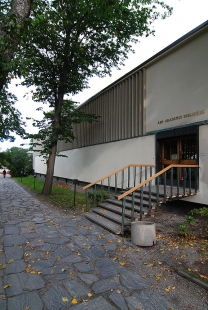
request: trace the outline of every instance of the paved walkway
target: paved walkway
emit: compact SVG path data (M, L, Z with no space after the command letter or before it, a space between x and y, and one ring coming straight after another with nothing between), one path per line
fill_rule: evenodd
M15 183L11 178L0 179L0 310L39 310L43 309L54 310L62 309L91 310L109 310L113 309L132 310L138 309L143 310L159 310L178 309L160 294L151 290L149 282L133 271L123 266L108 256L111 253L121 246L122 239L109 233L103 229L91 223L82 216L67 215L63 212L46 206L40 203Z

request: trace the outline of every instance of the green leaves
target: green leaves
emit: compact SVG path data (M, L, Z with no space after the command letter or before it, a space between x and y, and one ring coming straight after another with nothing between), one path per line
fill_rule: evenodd
M34 86L33 101L49 104L51 110L45 113L42 121L33 120L33 125L39 128L39 134L29 136L35 139L35 146L41 145L40 153L47 158L47 173L43 193L50 195L58 140L62 140L66 142L72 142L75 137L73 131L73 125L83 122L91 122L99 120L96 115L83 113L82 109L77 109L71 101L64 99L79 92L88 86L89 78L96 75L101 77L111 73L112 68L121 66L132 48L132 43L138 42L138 36L153 34L150 24L160 16L159 9L163 12L170 13L170 9L162 2L155 0L150 1L122 0L107 1L99 0L79 0L75 1L67 0L55 0L51 1L37 0L33 3L30 20L24 28L24 33L15 56L15 74L24 77L23 86Z
M16 147L11 147L13 148L9 149L5 152L4 152L6 159L7 163L7 167L10 171L10 174L13 176L11 177L23 176L28 175L33 173L32 158L31 154L28 154L29 149L25 149Z
M16 97L12 94L4 87L2 91L0 93L0 141L7 140L14 141L15 138L14 138L13 134L15 133L21 136L25 134L23 127L25 124L22 119L21 116L20 112L16 109L15 109L14 105L16 101Z
M33 145L38 149L38 145L41 145L40 152L46 159L51 152L51 146L57 143L58 140L62 140L66 142L72 142L75 138L73 131L73 125L78 124L82 122L88 122L90 123L99 119L95 114L89 114L85 113L78 108L75 103L70 100L63 100L63 104L61 109L60 116L58 124L55 124L54 117L55 119L55 110L51 110L46 112L43 112L44 116L42 120L38 121L33 119L33 126L38 127L39 131L37 134L29 135L29 138L32 138L34 141Z

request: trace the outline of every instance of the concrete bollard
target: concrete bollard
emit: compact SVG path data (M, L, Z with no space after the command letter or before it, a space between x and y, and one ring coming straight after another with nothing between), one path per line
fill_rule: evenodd
M131 241L134 245L145 246L152 246L156 244L156 232L155 223L146 221L134 221L136 222L131 222Z

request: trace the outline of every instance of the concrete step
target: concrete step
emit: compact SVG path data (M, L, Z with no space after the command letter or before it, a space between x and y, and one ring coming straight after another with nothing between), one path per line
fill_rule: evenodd
M98 206L100 207L108 210L121 215L122 213L122 206L115 203L116 204L112 204L112 200L109 202L103 203L99 203ZM131 211L130 207L125 209L125 216L130 219L131 219ZM136 218L140 216L140 208L136 207L134 211L134 218ZM113 202L115 201L114 199ZM117 203L117 200L116 201Z
M86 219L87 218L91 221L101 226L111 232L118 235L121 234L121 225L119 225L97 214L93 212L91 212L86 214L85 215Z
M95 207L97 208L93 208L92 211L116 223L121 224L122 224L122 216L114 212L112 212L106 209L104 209L100 207ZM131 225L131 221L130 219L125 217L124 220L124 224L125 226L128 225L130 226Z
M131 209L132 201L131 196L126 196L126 208ZM140 209L139 205L140 207L140 199L136 199L135 197L134 204L135 202L135 208L134 206L135 210L137 207L138 213ZM116 199L115 198L114 203L112 201L111 199L111 202L114 204L122 206L120 205L122 205L122 201L120 199L120 201ZM149 202L147 201L143 201L143 207L147 207L149 206ZM118 196L118 195L114 197L117 198ZM105 200L108 201L109 201L109 199Z

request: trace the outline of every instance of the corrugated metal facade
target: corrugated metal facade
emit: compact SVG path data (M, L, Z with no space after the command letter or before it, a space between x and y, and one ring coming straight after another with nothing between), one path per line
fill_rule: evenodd
M76 138L73 143L64 143L63 141L59 141L58 148L58 152L83 147L120 140L137 137L143 135L143 127L144 113L143 109L144 101L144 94L145 84L144 69L133 73L125 78L107 88L90 99L84 104L80 108L83 112L95 114L100 117L98 122L76 124L74 127L74 134Z

